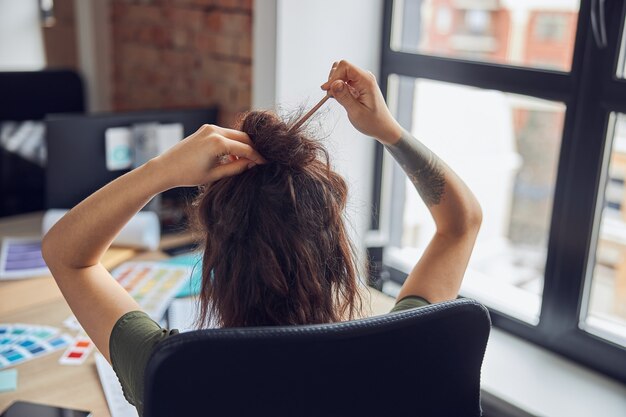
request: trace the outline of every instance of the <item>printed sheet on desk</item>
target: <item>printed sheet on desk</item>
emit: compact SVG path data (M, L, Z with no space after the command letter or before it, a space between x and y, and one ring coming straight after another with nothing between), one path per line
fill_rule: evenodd
M96 365L101 384L103 388L109 409L112 417L139 417L136 408L129 403L125 398L120 384L115 373L110 365L102 355L98 353L95 357Z
M114 269L111 274L129 293L152 319L158 322L163 316L169 305L179 291L188 281L192 272L191 267L158 262L126 262Z

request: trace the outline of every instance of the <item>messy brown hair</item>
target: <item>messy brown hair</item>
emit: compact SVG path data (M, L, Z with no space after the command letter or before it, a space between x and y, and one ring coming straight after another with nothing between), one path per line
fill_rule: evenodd
M194 205L203 242L202 284L199 300L198 328L210 323L223 327L231 327L328 323L354 318L361 310L354 250L347 233L343 217L348 191L345 180L331 168L328 152L320 142L313 139L300 129L294 131L273 112L255 111L245 115L238 128L249 135L256 150L268 161L239 175L222 179L202 190Z

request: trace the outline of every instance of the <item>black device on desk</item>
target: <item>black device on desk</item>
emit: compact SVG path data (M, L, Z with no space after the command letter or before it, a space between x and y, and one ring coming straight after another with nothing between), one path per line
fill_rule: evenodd
M126 127L142 123L158 122L162 124L171 123L179 123L183 125L184 137L193 133L203 124L215 123L217 119L217 108L212 108L187 110L161 110L123 113L107 113L92 115L66 115L50 116L46 121L46 135L48 154L48 163L46 173L46 208L71 208L95 191L130 170L111 171L106 167L105 132L110 127ZM183 213L185 202L192 189L173 189L162 194L164 206L170 207L177 203L179 208ZM181 225L171 219L175 216L159 214L164 232L175 229ZM176 212L176 208L167 212Z
M21 401L16 401L0 415L0 417L88 417L92 416L91 412L57 407L34 403Z

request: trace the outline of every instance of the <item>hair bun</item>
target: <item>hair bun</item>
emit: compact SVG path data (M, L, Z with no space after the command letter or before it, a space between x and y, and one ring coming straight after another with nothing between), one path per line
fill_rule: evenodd
M274 113L267 111L253 111L246 114L241 124L241 130L249 135L257 151L270 163L274 163L292 168L302 168L314 161L323 150L322 146L317 142L305 136L300 128L294 131Z

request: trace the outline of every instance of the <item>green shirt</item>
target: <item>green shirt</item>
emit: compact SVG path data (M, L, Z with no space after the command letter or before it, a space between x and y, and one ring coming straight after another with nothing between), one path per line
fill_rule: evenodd
M139 415L143 416L144 372L150 356L157 343L180 332L176 329L168 330L163 328L142 311L132 311L125 314L117 321L112 330L109 343L110 355L112 366L121 384L125 398L137 408ZM408 296L397 302L391 312L396 312L412 308L420 307L430 304L425 299L415 296Z

